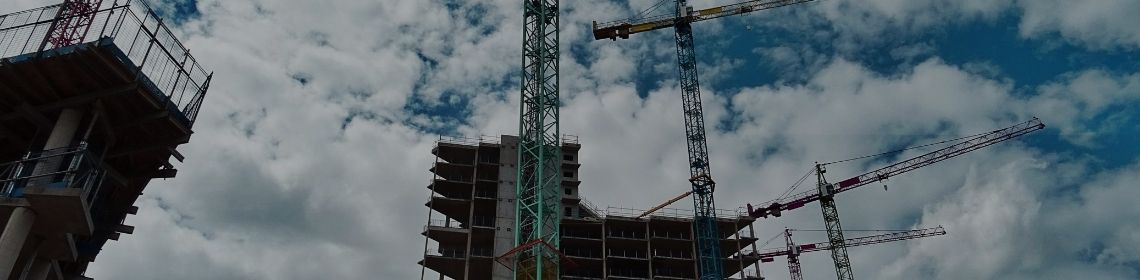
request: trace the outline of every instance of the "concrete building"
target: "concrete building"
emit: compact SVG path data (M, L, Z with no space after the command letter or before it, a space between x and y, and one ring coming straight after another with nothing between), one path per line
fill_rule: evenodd
M517 151L517 136L501 136L496 138L469 139L461 138L440 139L432 151L437 158L431 170L433 177L427 187L431 193L428 203L428 222L421 233L425 236L423 258L420 262L425 279L463 279L467 280L512 279L509 269L493 260L513 248L514 206ZM580 190L578 152L581 146L576 139L564 137L562 169L562 215L560 249L576 267L562 270L562 279L695 279L696 267L691 210L664 209L641 219L635 218L643 211L621 208L599 209L581 197ZM758 279L758 258L754 254L756 247L752 224L755 220L741 211L719 210L718 215L725 273L736 279ZM597 189L597 193L602 196L605 190Z
M152 11L142 1L102 1L102 6L95 7L97 1L81 1L44 7L0 16L0 228L0 280L91 279L83 275L106 243L133 232L134 228L123 223L128 214L135 214L139 208L132 206L152 179L174 177L177 172L170 160L184 160L176 148L189 140L192 126L212 76L202 68Z

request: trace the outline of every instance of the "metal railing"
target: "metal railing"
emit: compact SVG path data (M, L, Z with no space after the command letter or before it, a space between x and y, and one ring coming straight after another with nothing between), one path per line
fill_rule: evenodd
M563 134L561 137L561 143L564 144L580 144L579 137L580 136L575 135Z
M484 198L493 199L497 198L497 194L495 191L485 190L475 190L474 195L477 198Z
M639 259L647 259L647 253L643 250L618 249L614 249L610 248L612 249L607 249L607 257L617 257Z
M462 258L466 257L466 251L461 248L452 248L443 247L439 248L430 248L426 250L425 254L429 256L437 256L455 258Z
M486 227L495 227L495 217L493 216L473 216L473 223L471 223L475 226Z
M588 211L592 217L599 217L605 214L595 205L591 202L583 198L583 199L580 200L580 209L584 209Z
M482 143L491 144L500 144L500 138L496 136L485 135L481 135L477 137L457 136L448 136L440 135L436 143L444 143L461 145L472 146L477 146Z
M645 239L645 231L639 231L617 230L613 230L611 229L606 236L614 238L638 239Z
M685 232L660 231L659 231L651 231L651 237L656 238L674 239L683 240L690 240L689 234Z
M471 256L490 257L494 257L494 254L493 249L484 247L485 248L480 248L476 247L478 248L472 248L471 251Z
M0 197L23 197L23 190L28 187L71 188L83 189L84 200L91 204L98 192L106 173L101 166L101 160L89 152L87 143L81 143L75 146L27 153L22 159L0 165Z
M653 257L661 257L681 259L692 259L692 253L687 251L678 250L674 250L654 249L653 252Z
M439 227L446 228L452 228L461 229L463 228L459 222L440 219L434 219L430 220L427 226Z
M587 258L596 258L600 259L602 257L599 251L580 248L574 247L568 247L562 249L563 254L569 256Z
M94 15L87 34L77 40L76 44L92 43L101 44L112 44L120 49L127 63L134 68L136 78L144 87L151 87L174 110L181 112L187 125L192 126L196 118L213 74L203 68L148 5L142 0L102 1L101 6L93 10ZM71 20L75 17L92 16L88 14L65 15L62 10L66 6L58 4L0 16L0 57L14 61L36 58L51 50L49 39L58 22Z
M597 231L572 230L571 230L562 229L562 237L578 238L587 239L594 239L601 240L602 236L601 232Z

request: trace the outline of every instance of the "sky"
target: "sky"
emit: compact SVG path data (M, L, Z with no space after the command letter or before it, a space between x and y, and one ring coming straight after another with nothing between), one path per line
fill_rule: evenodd
M785 192L815 162L829 162L988 131L1039 117L1047 129L890 179L888 191L874 185L840 194L836 199L845 229L907 229L943 226L949 235L849 249L856 277L867 279L1140 279L1140 149L1140 31L1135 20L1140 4L1133 0L820 0L810 3L693 24L718 208L731 209L772 199ZM366 0L150 0L200 63L215 74L190 142L178 148L187 157L177 178L152 181L126 221L136 232L107 245L87 273L97 279L416 279L423 250L431 149L438 137L517 134L522 21L520 0ZM580 137L581 195L596 205L646 209L688 189L684 136L672 31L660 29L617 41L593 41L590 22L629 18L658 0L579 0L561 2L561 131ZM819 207L815 204L755 223L761 243L787 229L823 229ZM913 150L893 158L829 165L829 178L838 180L923 151ZM804 279L835 278L829 254L803 255ZM31 9L57 0L6 0L3 12ZM783 259L760 266L769 279L787 279ZM691 0L696 9L729 3L733 0ZM802 242L826 240L824 235L806 232L795 237Z

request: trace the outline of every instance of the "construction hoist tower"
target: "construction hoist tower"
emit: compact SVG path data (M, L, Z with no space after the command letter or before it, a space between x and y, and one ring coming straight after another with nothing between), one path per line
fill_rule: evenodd
M626 38L631 34L672 27L675 33L677 60L682 98L685 132L689 164L691 189L694 205L694 229L697 240L699 280L719 280L724 279L719 240L720 236L716 224L714 196L715 184L712 178L701 100L696 58L691 23L722 17L741 14L811 1L812 0L784 0L744 1L739 3L693 11L692 7L687 4L687 0L676 0L673 14L647 17L639 17L600 24L594 21L593 32L596 40ZM653 7L661 6L663 1Z
M558 31L559 17L557 0L523 0L524 18L518 153L518 169L516 185L516 196L514 248L496 260L514 270L515 279L554 280L559 278L563 257L559 250L561 162L559 135Z

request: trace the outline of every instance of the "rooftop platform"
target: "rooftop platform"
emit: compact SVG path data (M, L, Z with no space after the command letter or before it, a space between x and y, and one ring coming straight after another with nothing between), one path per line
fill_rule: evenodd
M1 174L7 187L3 189L0 214L5 214L13 207L27 204L41 214L33 232L60 244L44 244L60 248L47 253L61 257L61 268L66 275L80 274L108 240L117 240L121 233L131 233L134 228L122 224L126 216L138 210L133 205L151 179L174 177L177 172L169 160L184 160L176 147L189 141L194 123L212 78L150 8L141 0L105 1L96 9L78 13L62 3L0 16L0 167L13 167ZM40 166L30 173L28 167L43 165L47 159L37 159L32 155L43 153L55 158L56 152L39 151L63 110L81 110L80 129L86 132L67 147L77 154L59 160L75 162L80 152L85 160L94 162L91 167L65 169L58 174L43 174ZM81 22L81 18L92 19L76 37L61 41L54 33L68 22ZM87 174L83 180L64 179L65 184L52 183L62 177Z

